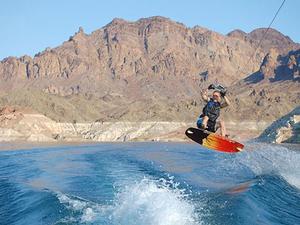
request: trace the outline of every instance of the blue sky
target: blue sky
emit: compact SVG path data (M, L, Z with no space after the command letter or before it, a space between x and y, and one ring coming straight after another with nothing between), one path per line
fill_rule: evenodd
M10 0L10 1L0 0L1 4L0 11L1 28L0 41L0 59L9 56L20 56L26 54L32 56L48 47L54 47L59 45L66 40L77 31L79 26L83 27L87 34L107 24L115 17L126 19L132 21L136 20L142 17L146 17L158 15L168 17L176 21L181 22L190 27L197 25L203 26L218 32L225 34L234 29L241 29L247 32L260 27L267 27L281 3L283 0L180 0L108 0L106 1L94 0ZM272 27L289 36L296 42L300 42L299 16L300 0L287 0L274 23Z

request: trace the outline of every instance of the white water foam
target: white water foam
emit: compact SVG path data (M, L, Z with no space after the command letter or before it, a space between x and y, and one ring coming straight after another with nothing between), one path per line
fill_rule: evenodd
M193 204L186 199L186 196L183 190L178 189L177 185L172 182L162 179L158 182L144 178L143 180L133 185L128 186L117 195L117 200L114 212L113 213L113 217L117 224L122 224L165 225L186 225L199 224Z
M80 222L89 222L94 221L97 216L97 211L99 211L99 207L96 204L89 201L81 198L68 196L64 194L60 193L57 193L57 196L60 202L60 203L64 204L67 208L80 213ZM68 219L70 220L68 221L73 221L78 219L72 217Z
M256 175L260 175L270 173L277 173L288 182L288 183L297 188L300 189L300 152L291 150L283 146L278 145L274 145L259 143L253 143L248 146L248 149L238 156L239 161L243 164L250 168Z
M145 178L140 181L122 188L116 195L113 204L109 205L103 205L86 200L81 198L70 196L60 193L57 194L59 201L67 208L78 214L78 218L76 220L83 223L114 224L125 225L134 225L138 224L147 225L191 225L202 224L196 213L193 203L188 200L184 190L178 188L178 184L173 182L162 179L155 181L148 178ZM73 217L68 220L73 221Z

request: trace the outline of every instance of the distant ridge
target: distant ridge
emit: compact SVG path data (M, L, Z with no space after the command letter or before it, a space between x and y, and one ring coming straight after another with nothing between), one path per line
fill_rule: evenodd
M225 35L197 26L189 28L182 24L160 16L140 19L132 22L117 18L105 26L87 35L82 27L61 45L54 48L48 48L34 56L9 57L0 61L0 106L12 105L31 108L48 116L57 121L92 121L96 120L111 121L127 120L134 121L154 120L173 121L192 121L197 117L203 104L200 99L200 90L207 87L210 83L217 81L229 87L229 96L232 100L232 107L226 110L224 117L234 120L272 121L287 113L299 104L299 45L283 34L273 29L268 32L268 36L254 54L259 40L265 32L265 28L256 29L249 33L239 30L235 30Z

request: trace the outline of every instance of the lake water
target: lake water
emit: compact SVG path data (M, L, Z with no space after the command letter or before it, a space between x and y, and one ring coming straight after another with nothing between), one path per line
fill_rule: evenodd
M0 151L0 224L31 224L96 224L119 225L187 225L199 224L222 225L288 224L292 225L300 224L300 151L288 149L282 146L253 143L246 144L245 151L235 154L226 154L205 149L195 144L171 143L128 143L122 144L112 143L81 146L66 146L16 151Z

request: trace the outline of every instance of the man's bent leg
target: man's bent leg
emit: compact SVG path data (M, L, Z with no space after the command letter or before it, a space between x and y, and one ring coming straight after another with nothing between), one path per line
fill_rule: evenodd
M221 131L221 135L224 136L226 136L226 132L227 134L225 124L223 120L220 120L219 123Z
M205 129L207 128L207 125L209 118L208 116L204 116L203 119L202 124L202 128Z

